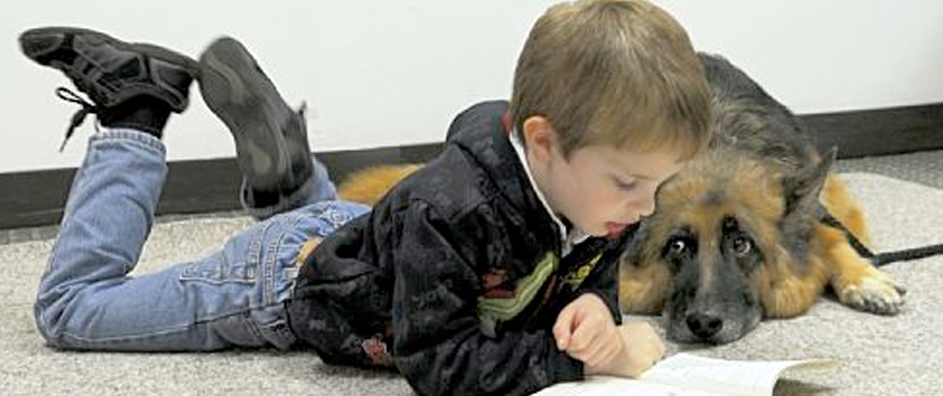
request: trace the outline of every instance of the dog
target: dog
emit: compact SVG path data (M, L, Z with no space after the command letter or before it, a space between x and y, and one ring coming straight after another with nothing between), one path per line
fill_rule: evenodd
M789 318L806 312L829 287L842 304L871 313L889 315L898 313L903 302L904 288L858 253L852 244L852 238L867 246L870 240L862 208L837 175L829 171L837 153L834 149L822 157L816 150L813 133L745 73L720 56L699 55L712 88L713 134L707 148L657 190L655 212L643 220L620 265L620 305L624 312L638 314L662 314L668 338L683 343L725 344L742 338L764 318ZM822 222L825 215L838 220L843 229Z
M763 318L789 318L806 312L829 287L843 304L863 311L887 315L899 313L905 289L855 250L851 238L867 246L870 242L862 208L836 174L829 172L836 155L834 150L821 156L815 147L813 133L745 73L720 56L698 54L712 88L713 131L709 145L657 190L655 213L644 218L620 261L619 304L625 314L662 315L669 340L685 343L725 344L741 338L757 326ZM422 165L369 167L348 177L338 188L340 198L373 205L390 187ZM824 216L837 220L843 227L826 224Z

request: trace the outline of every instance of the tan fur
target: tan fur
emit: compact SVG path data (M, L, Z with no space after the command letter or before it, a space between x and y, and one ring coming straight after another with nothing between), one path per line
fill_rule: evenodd
M338 195L341 199L369 205L373 205L377 202L396 184L423 166L418 164L404 164L402 165L385 165L369 167L352 173L338 188Z
M822 193L820 196L820 202L827 208L828 212L838 219L847 228L861 241L867 246L871 246L871 236L866 224L863 210L861 206L851 195L847 188L847 184L835 175L830 175L827 179Z
M828 263L815 253L806 263L793 263L784 252L780 251L779 259L760 269L754 278L753 284L760 292L760 296L765 316L773 318L781 318L792 317L803 313L817 301L824 288L829 275ZM803 266L807 269L805 273L799 273L793 269L798 266Z
M629 266L624 266L620 269L619 304L625 312L644 314L655 314L662 310L666 292L669 288L671 274L665 266L652 265L643 267Z
M319 237L312 237L303 244L296 258L295 265L300 268L306 263L311 254L312 254L322 241L323 239Z

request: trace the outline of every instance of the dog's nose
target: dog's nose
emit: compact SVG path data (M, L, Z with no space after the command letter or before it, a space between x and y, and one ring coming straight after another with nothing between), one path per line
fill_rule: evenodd
M686 322L689 328L694 335L702 339L708 339L720 331L723 326L723 320L717 316L702 312L695 312L687 315Z

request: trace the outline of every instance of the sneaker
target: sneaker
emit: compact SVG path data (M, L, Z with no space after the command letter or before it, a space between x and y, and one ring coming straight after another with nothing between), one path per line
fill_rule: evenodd
M191 58L164 48L148 44L124 42L102 33L86 29L67 27L48 27L28 30L21 34L19 40L22 51L26 56L40 64L60 70L70 79L78 90L86 94L91 100L93 105L74 97L64 97L62 90L57 93L65 99L82 103L84 107L76 115L67 135L67 139L88 113L103 113L133 98L148 96L166 104L172 111L180 113L187 107L189 87L199 71L199 65Z
M227 126L234 138L237 152L237 160L248 188L257 196L269 195L275 200L279 196L287 196L300 187L312 175L313 163L309 146L303 110L294 111L286 104L274 85L244 46L233 38L223 37L213 42L200 57L200 89L205 103Z

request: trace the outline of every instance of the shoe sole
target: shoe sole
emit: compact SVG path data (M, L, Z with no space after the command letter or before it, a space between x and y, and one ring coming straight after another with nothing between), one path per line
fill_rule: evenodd
M141 43L131 43L120 40L101 32L82 28L66 27L46 27L27 30L20 35L19 40L22 52L31 59L42 65L52 67L66 72L66 65L53 62L54 58L47 58L47 56L61 49L66 43L66 37L70 35L74 37L82 36L89 44L106 44L124 52L134 52L143 54L153 59L157 59L176 65L181 65L193 78L197 78L200 71L199 64L192 58L156 45ZM183 108L174 110L179 112Z
M200 89L205 103L227 126L234 138L237 152L237 161L249 185L256 189L267 190L275 188L289 171L290 160L282 130L290 118L292 111L280 96L274 86L258 68L256 61L240 43L232 38L224 37L211 44L200 58Z

